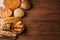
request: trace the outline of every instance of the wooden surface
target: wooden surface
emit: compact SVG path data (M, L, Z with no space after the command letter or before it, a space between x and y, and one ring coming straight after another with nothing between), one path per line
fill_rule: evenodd
M26 29L24 33L20 35L19 36L17 39L18 40L60 40L60 0L30 0L33 6L32 7L30 10L26 11L27 13L27 15L23 18L23 22L26 26Z
M27 29L26 33L23 34L19 36L20 37L16 40L60 40L60 0L30 0L33 6L28 12L27 10L27 15L23 20L24 24L26 25Z
M27 10L27 15L23 20L23 21L27 28L27 32L24 34L20 35L18 39L16 40L60 40L60 0L30 0L33 6L33 8L31 8L28 12Z

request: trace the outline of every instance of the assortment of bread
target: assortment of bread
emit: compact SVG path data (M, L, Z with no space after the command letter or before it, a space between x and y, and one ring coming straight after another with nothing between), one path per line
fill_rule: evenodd
M10 30L10 29L12 26L11 25L16 23L21 20L17 17L10 17L8 18L3 19L2 23L1 21L1 25L0 29L6 30Z
M0 37L8 37L13 38L17 36L17 34L19 34L23 32L24 30L24 25L21 18L23 17L25 13L24 14L24 10L26 10L30 8L30 4L28 0L4 0L4 5L5 7L0 9L0 17L3 19L0 26Z

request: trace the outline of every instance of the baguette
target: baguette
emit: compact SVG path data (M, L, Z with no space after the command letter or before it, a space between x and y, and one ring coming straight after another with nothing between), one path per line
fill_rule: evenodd
M0 35L8 37L16 37L16 34L12 32L8 31L6 31L0 30Z

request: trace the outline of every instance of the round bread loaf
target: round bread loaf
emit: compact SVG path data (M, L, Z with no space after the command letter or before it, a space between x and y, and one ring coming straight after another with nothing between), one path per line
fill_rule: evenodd
M6 18L11 16L12 15L12 11L8 8L4 8L0 10L0 17L2 18Z
M30 4L28 0L22 0L21 7L22 9L26 10L30 8Z
M17 8L14 12L14 16L17 17L23 17L24 16L24 12L21 8Z
M11 9L17 9L15 8L19 7L20 3L21 4L20 0L4 0L4 4L6 8L7 7Z

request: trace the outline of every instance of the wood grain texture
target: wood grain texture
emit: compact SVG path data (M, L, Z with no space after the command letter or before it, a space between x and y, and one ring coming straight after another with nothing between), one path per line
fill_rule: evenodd
M25 18L23 18L23 22L26 26L26 30L23 34L19 35L20 36L16 39L19 40L60 40L60 0L30 0L32 4L32 8L30 10L26 11L27 14Z

